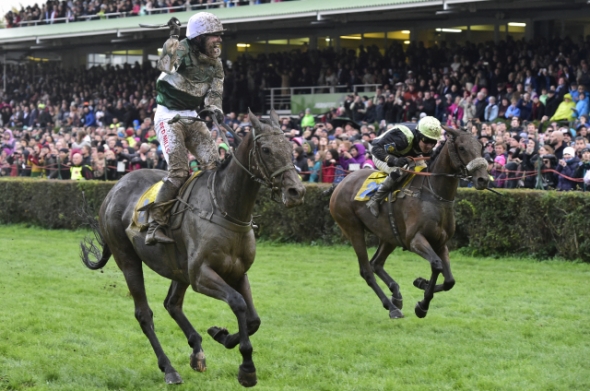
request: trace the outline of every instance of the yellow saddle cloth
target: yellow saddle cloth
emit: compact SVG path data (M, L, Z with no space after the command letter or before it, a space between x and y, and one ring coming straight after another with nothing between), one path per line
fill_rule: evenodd
M359 201L368 201L376 191L381 183L384 182L388 175L388 174L382 171L375 171L369 175L363 183L356 195L354 200ZM408 174L404 179L401 188L405 188L411 181L414 178L415 174ZM425 166L416 166L414 171L419 172L426 168ZM399 190L394 190L394 194L396 194L401 190L397 189Z
M139 199L134 209L133 217L132 219L133 225L139 228L145 228L149 222L148 219L148 210L138 210L144 207L155 201L158 193L163 184L163 181L158 181L153 185L145 191ZM183 185L179 192L179 197L181 197L185 190L192 181L205 171L200 170L193 174Z

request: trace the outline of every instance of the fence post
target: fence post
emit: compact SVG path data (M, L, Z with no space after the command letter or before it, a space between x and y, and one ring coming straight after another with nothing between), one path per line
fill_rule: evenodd
M537 175L536 180L535 189L542 190L544 190L542 176L542 172L543 162L541 157L539 157L539 159L537 162Z

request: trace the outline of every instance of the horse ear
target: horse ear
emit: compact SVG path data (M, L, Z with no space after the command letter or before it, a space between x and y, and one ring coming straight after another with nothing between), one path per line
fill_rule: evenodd
M278 115L274 109L275 108L271 108L270 113L270 117L272 124L277 126L275 127L280 127L280 123L279 122L280 120Z
M262 125L255 114L250 110L250 108L248 109L249 113L248 112L249 119L253 126L259 131L263 131L262 126Z
M460 135L460 131L452 128L445 125L441 125L442 129L444 129L446 133L451 135L454 138L459 136Z

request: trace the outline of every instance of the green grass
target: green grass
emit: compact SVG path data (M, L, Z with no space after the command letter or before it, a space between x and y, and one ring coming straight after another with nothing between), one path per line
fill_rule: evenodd
M387 270L400 283L405 300L404 319L390 320L381 303L359 275L356 259L350 247L319 247L259 244L257 260L249 274L255 302L263 324L252 340L260 390L590 390L590 312L587 307L590 265L560 262L536 262L531 260L472 258L453 253L451 257L457 283L453 291L437 294L425 319L417 319L412 309L423 293L411 285L416 276L429 277L429 264L414 254L396 251L389 259ZM0 390L168 390L150 346L134 318L133 304L120 270L111 258L103 272L86 270L78 258L78 243L86 232L53 231L11 226L0 227ZM146 269L146 285L160 341L185 383L178 390L241 390L236 377L241 358L237 349L228 351L205 334L211 325L227 326L234 333L237 321L226 304L189 291L185 301L186 314L203 337L208 369L205 373L193 372L188 365L190 350L183 334L161 305L170 283Z

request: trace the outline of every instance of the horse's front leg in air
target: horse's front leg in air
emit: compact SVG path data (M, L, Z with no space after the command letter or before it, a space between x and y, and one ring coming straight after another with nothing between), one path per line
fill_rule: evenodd
M202 372L206 371L206 362L205 355L202 348L202 337L194 328L190 322L186 317L182 309L184 297L187 289L189 285L180 282L172 281L168 294L164 302L164 306L171 316L177 323L186 336L189 345L193 350L193 351L190 357L190 365L195 371Z
M417 303L415 309L416 315L420 318L424 318L427 314L430 302L434 295L436 283L438 276L443 270L443 262L439 256L438 256L424 236L420 234L416 234L416 235L410 244L410 249L430 262L431 266L431 277L426 287L424 294L424 300Z
M257 382L256 371L252 358L253 349L249 338L247 318L246 314L248 309L246 301L242 295L223 280L223 278L206 265L202 265L191 278L193 289L198 292L223 301L227 303L234 313L237 319L239 331L239 349L243 359L242 363L239 368L238 379L239 383L243 386L248 387L254 386Z
M261 321L254 306L249 281L246 273L236 287L237 290L242 296L246 302L247 308L247 314L246 312L248 333L251 337L258 329L260 327ZM232 334L230 335L227 329L214 326L208 329L208 333L218 342L225 346L226 348L231 349L235 347L239 342L239 333Z
M442 261L442 266L443 268L442 273L444 277L444 283L435 285L434 292L436 293L452 289L455 284L455 280L452 274L450 266L450 261L449 252L447 246L444 246L443 250L438 254ZM423 278L419 277L414 282L414 286L422 290L427 290L429 283L429 281Z

